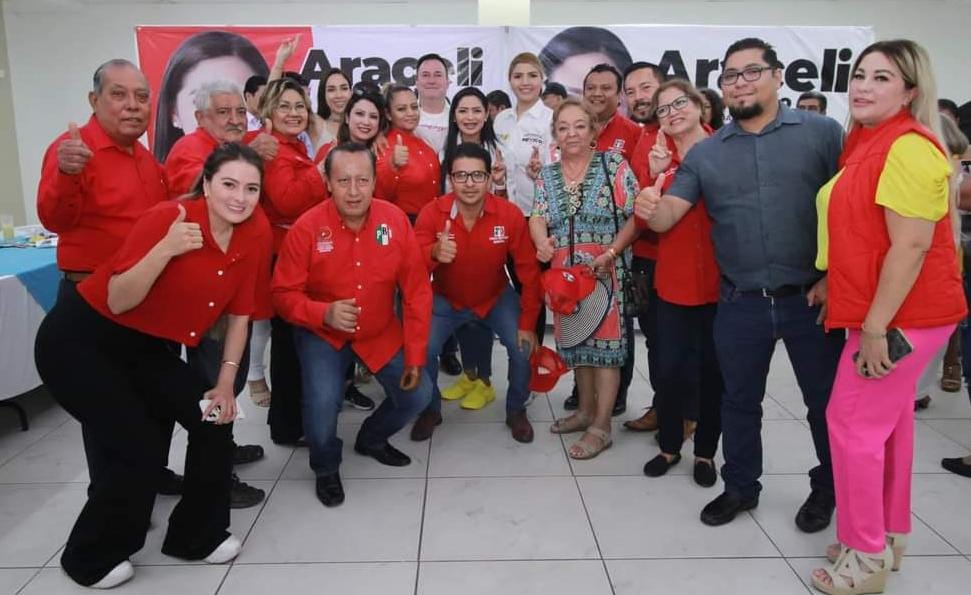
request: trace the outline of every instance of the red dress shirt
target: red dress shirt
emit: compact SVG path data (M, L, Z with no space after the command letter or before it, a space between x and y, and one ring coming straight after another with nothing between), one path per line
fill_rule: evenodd
M648 155L656 140L659 126L655 121L642 126L640 136L629 160L631 168L638 180L639 185L642 189L651 180ZM641 230L640 234L634 243L632 249L634 256L654 260L658 258L658 235L645 226Z
M414 134L393 128L388 133L388 147L378 159L375 196L386 200L395 204L411 217L415 217L424 206L439 195L440 187L440 165L436 151ZM398 138L402 139L409 152L409 158L405 166L396 170L392 167L392 159Z
M249 316L254 312L256 285L262 249L257 241L257 224L252 217L243 223L236 225L226 252L221 251L212 236L207 205L204 199L167 201L147 211L135 224L120 250L107 262L98 267L94 274L78 284L78 291L91 306L105 317L123 326L157 337L195 346L223 313ZM108 283L113 275L126 271L139 262L166 235L177 216L180 203L186 209L186 222L199 222L203 233L203 247L172 258L139 305L119 315L112 314L107 305Z
M631 120L617 112L616 112L601 130L597 140L597 150L602 152L613 151L621 154L629 163L642 132L641 127Z
M660 297L670 303L686 306L696 306L717 303L719 296L720 274L715 257L711 233L712 224L702 198L688 210L684 217L665 233L659 234L658 252L654 280L655 289ZM668 138L668 147L672 154L672 164L666 172L665 190L672 185L681 159L673 140ZM640 228L647 225L639 217L636 222ZM647 180L647 184L655 184L656 178Z
M130 152L116 145L107 135L93 115L80 130L81 138L93 154L82 172L75 175L64 174L58 167L57 146L69 137L66 132L53 141L45 153L38 191L37 206L39 219L47 229L58 233L57 263L60 270L90 272L109 259L121 246L135 221L147 210L168 197L163 170L141 143L136 142Z
M452 207L457 198L451 193L437 199L423 208L415 224L415 230L426 264L434 274L433 291L445 297L455 309L471 309L480 319L485 318L509 284L505 266L508 258L512 256L517 276L523 284L519 325L520 330L533 330L543 302L539 281L540 272L534 247L520 209L506 200L487 194L481 215L470 230L466 229L461 215ZM431 258L431 251L449 219L451 232L457 245L457 254L453 262L445 265Z
M168 154L164 165L167 178L170 198L177 198L190 193L192 188L202 171L206 159L220 143L200 126L192 133L183 136L173 145Z
M306 146L298 138L290 139L274 130L272 134L279 142L278 154L273 160L264 162L264 174L261 203L265 213L271 224L274 238L273 247L274 253L279 251L287 231L298 218L307 210L326 199L327 195L326 185L313 160L308 157ZM247 143L260 132L251 130L243 139Z
M293 225L282 246L275 267L272 288L274 305L281 316L291 323L305 327L326 341L336 350L350 342L352 349L371 371L379 371L403 346L405 366L420 366L425 364L432 305L432 292L420 247L406 215L392 204L373 198L367 217L359 231L345 227L334 202L329 200L312 208ZM331 328L323 321L332 301L355 298L360 309L357 331L348 333ZM399 287L402 295L404 325L395 314L395 295Z

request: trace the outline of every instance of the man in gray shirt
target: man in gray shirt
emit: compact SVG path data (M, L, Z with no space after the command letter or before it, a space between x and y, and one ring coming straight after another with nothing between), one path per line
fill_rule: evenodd
M726 491L703 509L700 520L712 526L730 522L738 512L757 507L762 469L761 406L771 359L778 338L783 340L803 395L819 465L810 471L811 494L796 514L796 525L805 532L821 531L829 524L834 506L833 484L825 412L843 342L842 332L825 333L820 325L826 297L826 278L814 266L816 251L816 192L835 174L844 132L835 120L784 107L778 100L783 68L770 44L750 37L736 42L727 49L719 84L734 120L687 153L668 192L660 197L661 182L642 191L634 211L657 232L668 231L702 196L712 220L715 253L723 278L714 331L716 348L725 385L721 411L725 464L722 471Z

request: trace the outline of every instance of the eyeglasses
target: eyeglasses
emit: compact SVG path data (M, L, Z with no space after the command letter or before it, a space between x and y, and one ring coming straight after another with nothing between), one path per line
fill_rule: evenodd
M719 86L729 86L735 84L740 76L747 82L754 82L761 78L763 72L774 70L776 67L768 66L763 66L759 67L754 66L745 68L741 71L736 71L732 70L724 72L719 78Z
M276 106L276 111L280 113L299 113L307 111L307 107L304 103L292 105L283 103Z
M679 112L685 108L690 102L690 100L687 96L682 95L670 103L656 107L655 114L657 118L663 118L668 116L672 111L672 109Z
M474 171L456 171L451 173L451 176L454 182L458 184L462 184L467 183L470 179L475 183L483 183L488 179L489 175L487 172L480 170Z

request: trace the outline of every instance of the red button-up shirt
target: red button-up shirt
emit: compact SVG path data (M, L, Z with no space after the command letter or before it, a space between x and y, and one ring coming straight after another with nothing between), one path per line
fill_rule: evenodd
M641 135L641 127L631 120L621 114L617 111L601 130L597 140L597 150L602 152L613 151L621 154L629 162Z
M180 138L170 150L166 159L165 167L170 195L173 199L188 194L201 174L206 160L219 143L212 135L200 127L193 132ZM259 245L265 247L258 273L256 300L256 309L251 318L257 320L268 319L273 316L273 312L269 289L271 277L271 268L273 241L271 226L261 206L258 205L252 215L256 228Z
M360 230L355 231L345 226L333 200L329 200L311 209L293 225L282 246L275 266L272 289L274 303L279 314L286 320L309 329L337 350L349 342L353 351L373 372L382 369L403 346L405 366L420 366L425 364L432 305L432 293L420 246L405 214L395 206L379 199L373 199L367 216ZM333 301L354 298L360 310L357 329L352 333L339 331L325 324L325 316ZM400 288L403 305L403 325L394 312L395 293Z
M273 245L274 253L279 251L287 231L303 213L326 198L327 194L326 184L313 161L307 154L306 146L298 139L290 139L274 130L272 134L279 142L278 154L273 160L264 162L264 174L261 203L265 213L272 226L274 240ZM245 142L250 142L260 131L250 131L244 138Z
M642 127L640 136L629 160L631 168L638 180L639 185L642 189L651 180L649 162L649 153L655 142L659 128L658 122L651 122ZM657 260L658 248L658 235L650 229L644 228L634 243L632 249L634 256L653 260Z
M388 147L378 159L375 196L395 204L410 216L415 217L424 206L439 195L440 187L440 166L438 155L433 148L415 135L393 127L388 134ZM392 166L393 151L400 137L408 150L408 162L396 171Z
M507 201L490 194L486 195L482 213L470 231L466 229L462 216L453 207L456 197L451 193L437 199L423 208L415 224L415 233L421 246L425 262L434 275L433 290L447 299L455 309L470 309L480 318L485 318L509 284L505 266L508 258L512 256L517 276L523 284L519 325L520 330L533 330L543 302L539 281L540 272L535 251L520 209ZM451 221L450 233L457 245L457 254L452 263L443 264L431 258L431 252L447 221Z
M253 218L236 225L226 252L217 245L211 233L207 203L203 198L183 201L167 201L147 211L135 224L120 250L89 277L78 284L78 291L90 305L104 316L124 326L157 337L195 346L223 313L249 316L254 312L257 272L263 250L257 239L258 228ZM142 302L135 307L119 315L112 314L107 305L108 283L113 275L126 271L143 259L154 246L165 237L178 215L180 204L186 209L186 222L199 223L203 233L203 247L172 258L157 279Z
M659 235L658 252L654 280L655 289L660 297L670 303L686 306L694 306L717 303L719 296L720 274L715 257L711 233L712 224L702 198L668 231ZM672 163L666 172L665 191L674 182L675 174L680 163L680 156L672 139L668 138L667 143L672 155ZM646 222L638 218L636 222L639 227L646 228ZM646 183L653 185L657 179L647 178ZM656 138L651 140L652 146Z
M59 234L57 260L60 270L90 272L109 259L122 244L135 221L147 210L168 197L163 171L150 152L137 141L130 152L116 145L107 135L93 115L80 130L81 138L93 154L81 173L74 175L63 174L58 167L57 146L69 137L67 133L62 134L49 146L44 156L37 200L38 217L46 228Z

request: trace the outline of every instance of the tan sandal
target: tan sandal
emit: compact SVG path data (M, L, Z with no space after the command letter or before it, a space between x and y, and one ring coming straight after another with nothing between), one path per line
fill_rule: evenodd
M266 381L261 379L262 380L248 381L251 401L257 406L266 408L270 406L272 396Z
M866 595L884 592L887 577L893 564L893 553L890 546L886 546L883 552L875 556L871 556L852 549L843 547L840 554L832 567L817 569L825 574L829 579L829 584L817 577L817 572L813 573L811 580L813 587L822 592L831 595Z
M908 543L908 535L899 533L887 533L887 544L890 546L893 553L893 562L891 570L895 572L900 570L902 559L905 553ZM827 560L831 563L835 563L842 551L842 547L840 543L835 543L828 546L826 552Z
M612 441L610 433L592 426L587 428L584 434L572 445L568 451L568 455L574 459L581 460L592 459L608 448L612 445ZM595 437L599 442L598 446L592 445L583 439L588 435ZM575 453L574 448L579 449L580 453Z
M589 417L579 412L568 417L555 420L550 427L550 432L556 434L565 434L588 430L587 429L593 421Z

